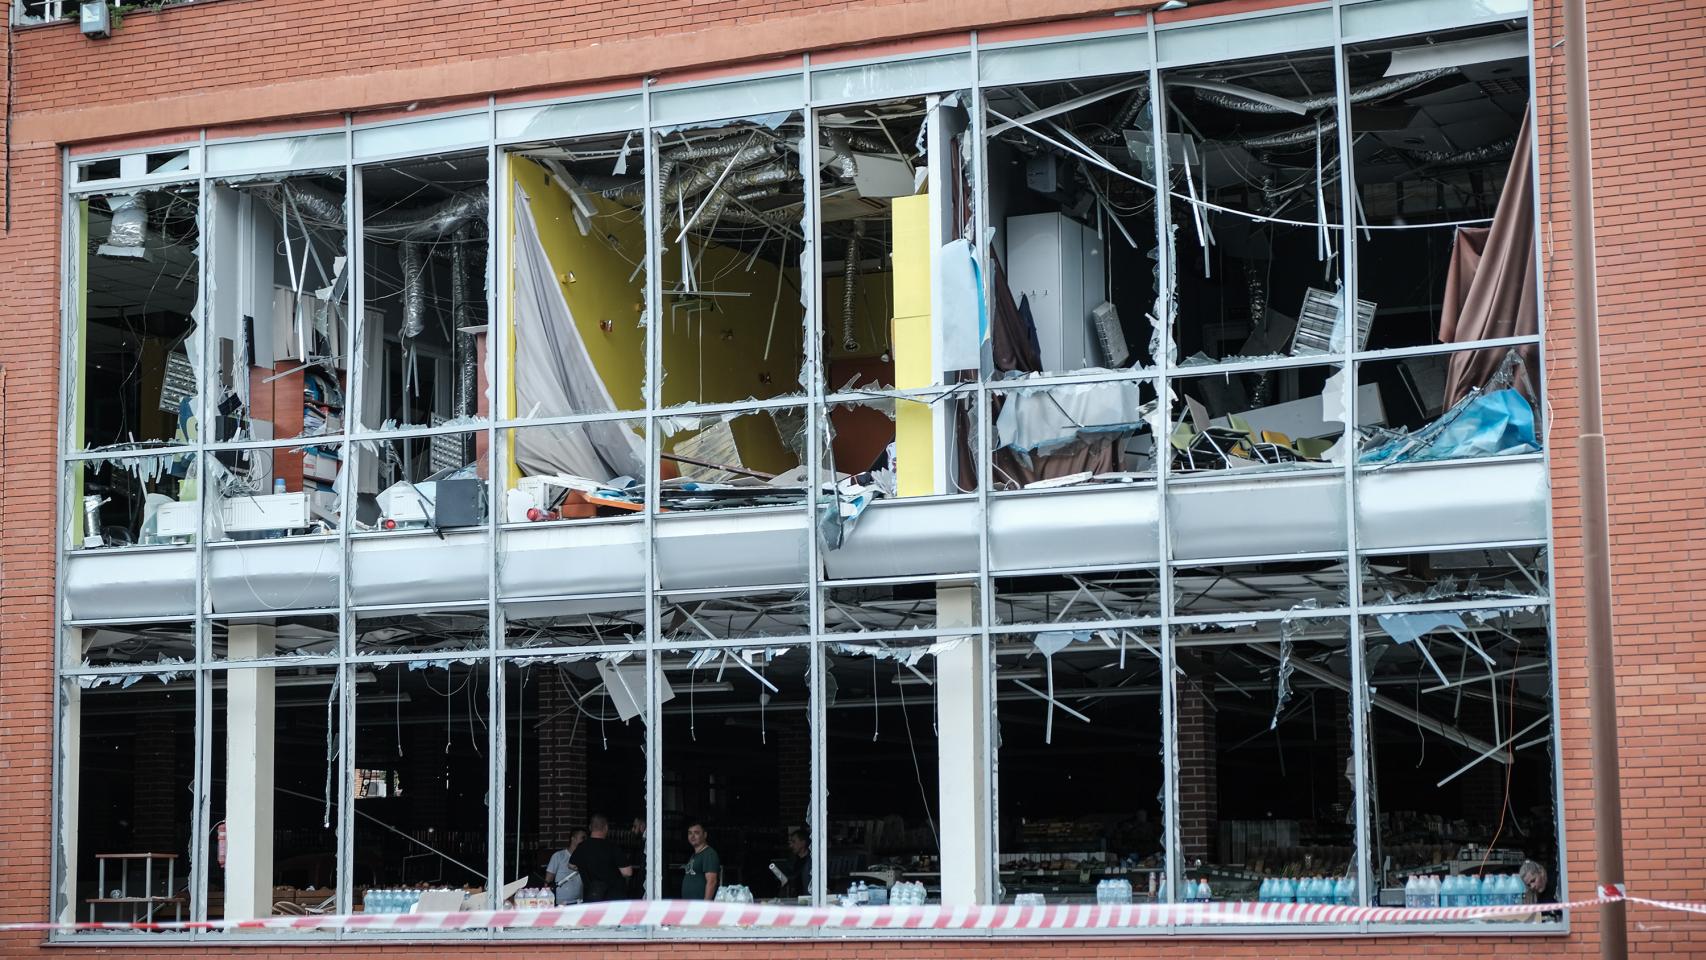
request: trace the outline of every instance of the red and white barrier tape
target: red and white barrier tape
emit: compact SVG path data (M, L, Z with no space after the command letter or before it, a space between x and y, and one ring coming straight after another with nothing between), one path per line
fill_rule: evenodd
M450 930L495 928L550 929L649 927L819 928L841 930L1102 930L1264 924L1430 923L1506 918L1567 909L1577 909L1625 900L1660 908L1706 914L1706 904L1604 896L1565 903L1461 907L1418 908L1252 902L1117 905L989 906L816 907L688 901L621 901L532 910L484 910L421 914L286 915L244 920L174 921L135 923L0 923L0 931L185 930Z

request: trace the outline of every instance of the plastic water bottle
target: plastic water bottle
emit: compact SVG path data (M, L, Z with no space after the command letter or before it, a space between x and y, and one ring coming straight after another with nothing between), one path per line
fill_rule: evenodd
M1341 905L1352 905L1356 898L1355 885L1350 877L1339 877L1336 883L1335 902Z

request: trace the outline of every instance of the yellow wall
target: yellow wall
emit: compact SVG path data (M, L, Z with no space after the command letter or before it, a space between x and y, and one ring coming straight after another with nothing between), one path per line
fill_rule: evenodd
M927 387L933 383L931 316L931 247L929 225L929 194L920 194L893 200L894 354L897 387L902 389ZM933 412L930 403L902 402L896 404L896 431L897 491L900 496L918 496L936 493Z
M644 219L621 220L630 214L611 201L593 197L602 214L593 220L591 232L584 237L575 223L571 198L539 164L522 157L509 158L514 184L526 193L546 253L592 361L620 410L640 410L644 408L645 348L644 331L645 271L634 274L633 262L645 256ZM535 348L518 337L514 350L522 351ZM614 237L621 251L614 250L606 237ZM605 332L601 325L608 321L612 330Z

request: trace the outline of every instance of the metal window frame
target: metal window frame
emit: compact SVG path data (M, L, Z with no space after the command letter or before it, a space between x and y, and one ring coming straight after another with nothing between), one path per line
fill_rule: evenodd
M350 214L345 239L351 274L345 356L357 357L365 345L364 249L359 212L362 210L364 166L485 149L490 204L486 258L487 316L495 331L508 331L513 320L498 281L512 269L507 239L511 225L507 160L515 147L620 131L602 125L541 140L499 136L500 119L514 111L637 96L648 196L654 192L659 129L674 129L684 124L654 122L654 93L665 90L705 89L748 81L798 76L799 100L786 107L805 118L805 157L815 161L819 109L866 101L838 97L813 98L813 75L945 56L965 57L965 75L955 89L970 94L974 227L979 255L987 258L988 163L984 105L985 90L1012 85L981 80L980 57L987 51L1122 40L1146 46L1149 61L1131 74L1147 76L1151 91L1160 89L1164 72L1197 63L1161 63L1159 41L1165 32L1186 29L1210 30L1219 23L1247 26L1266 17L1327 10L1332 18L1338 114L1348 116L1346 46L1387 36L1347 36L1342 28L1346 8L1369 0L1323 0L1284 9L1227 15L1185 24L1157 24L1152 13L1122 29L981 45L975 30L967 45L818 65L805 53L797 67L657 87L650 77L634 87L583 95L499 104L494 95L482 106L358 125L346 114L341 127L210 140L202 130L195 141L147 148L72 155L63 148L61 428L55 433L60 491L54 533L59 562L56 569L55 610L64 610L65 567L77 550L64 540L77 507L67 501L66 471L78 463L115 457L115 451L71 449L71 414L79 372L73 368L79 351L73 320L78 293L77 245L82 242L76 206L91 196L194 183L200 196L203 246L197 268L203 290L208 289L210 263L219 255L206 230L211 185L246 173L295 172L292 166L213 174L206 171L206 146L342 133L343 172ZM875 638L920 644L943 635L987 645L1008 634L1033 633L1043 624L997 624L993 581L1024 572L991 569L989 510L993 499L1049 495L1052 491L992 491L988 444L976 444L977 493L930 498L977 502L980 519L977 571L952 575L837 580L822 571L822 546L809 535L803 587L807 591L810 635L707 641L666 640L659 636L658 604L667 595L683 591L660 590L657 550L659 474L654 465L646 471L647 508L635 521L644 529L645 578L642 592L620 596L640 599L645 635L634 643L510 649L502 643L506 620L532 602L553 597L504 596L498 578L505 536L521 527L503 522L498 508L488 510L483 549L487 551L486 598L441 606L443 609L484 610L487 619L487 646L451 658L476 661L488 670L488 709L493 717L504 716L508 664L549 657L635 653L652 666L647 672L645 816L653 826L647 833L648 888L656 895L664 880L662 706L657 703L659 657L664 650L804 646L807 651L813 794L808 816L814 843L815 902L827 903L827 705L822 690L830 647ZM821 296L814 290L807 297L802 345L807 359L804 388L798 395L732 403L661 406L662 347L656 318L662 306L661 220L654 203L645 203L645 409L525 419L498 408L479 424L389 430L365 428L358 413L346 416L340 435L312 439L343 445L345 470L357 476L365 442L453 433L485 433L493 485L513 429L613 420L643 422L648 445L658 436L658 420L799 407L807 413L807 469L814 472L823 465L820 440L831 403L856 403L866 395L826 393ZM330 654L236 662L212 657L213 623L232 615L212 612L207 592L208 558L214 547L199 535L190 551L197 570L194 613L172 619L195 622L196 661L169 665L169 671L194 675L198 716L206 720L212 675L227 670L282 665L332 667L340 689L337 909L348 912L353 906L354 803L350 778L343 774L354 761L355 671L379 665L443 658L442 653L361 654L355 649L356 616L382 608L357 604L351 585L352 542L370 536L343 522L334 536L340 547L339 603L313 612L338 618L338 647ZM1309 618L1346 622L1351 646L1358 889L1363 903L1375 895L1370 846L1368 691L1361 622L1364 615L1425 608L1482 609L1544 606L1550 645L1553 798L1559 862L1566 862L1563 772L1559 744L1556 612L1549 597L1399 606L1364 603L1361 597L1360 559L1392 552L1357 547L1356 506L1359 477L1369 472L1352 458L1338 467L1347 511L1346 557L1351 586L1345 605L1331 609L1309 610ZM929 400L960 391L974 404L978 437L990 437L991 395L1013 389L1136 380L1153 383L1159 396L1168 396L1174 379L1336 363L1342 371L1345 409L1354 424L1357 364L1466 350L1465 344L1354 351L1268 361L1229 360L1206 366L1180 366L1173 355L1174 297L1168 288L1156 291L1165 349L1150 369L1043 375L1018 385L991 379L991 360L986 346L976 383L882 392ZM877 583L973 584L978 588L978 625L942 630L824 633L824 590ZM1159 564L1144 565L1160 578L1160 614L1123 620L1086 621L1097 626L1155 629L1161 641L1163 673L1178 675L1176 627L1215 622L1285 620L1288 611L1181 616L1175 608L1171 582L1175 566L1201 566L1218 561L1172 559L1169 511L1160 509L1157 531ZM55 629L51 901L58 908L66 866L59 839L73 827L63 822L64 683L77 677L162 673L160 664L85 668L66 665L62 659L67 629L104 622L99 620L60 620ZM485 140L355 158L356 132L449 117L484 116ZM1169 939L1171 936L1235 936L1247 939L1288 935L1319 937L1419 932L1400 924L1170 928L1139 931L1048 931L1088 939ZM194 918L205 919L209 876L211 723L198 724L190 876ZM1167 851L1167 890L1178 891L1182 874L1178 802L1177 682L1162 684L1164 849ZM978 812L990 856L977 865L985 889L995 891L999 882L998 750L995 748L995 667L988 657L979 678L991 708L982 717L988 806ZM193 151L192 170L147 176L77 183L77 172L85 163L183 148ZM599 930L575 932L571 939L588 942L750 939L807 942L840 932L649 930L626 934ZM1570 932L1567 917L1562 923L1503 924L1496 931L1475 923L1429 926L1427 936L1560 935ZM304 438L222 443L204 438L178 449L146 450L144 456L175 452L210 457L215 451L301 445ZM255 943L422 942L408 934L338 933L257 939ZM506 795L505 723L488 724L490 795ZM489 803L488 878L499 877L503 864L507 803ZM821 217L819 191L808 191L803 222L809 246L801 253L815 266L814 287L824 280L815 226ZM1339 183L1341 211L1350 211L1355 187L1349 125L1340 124L1337 146L1345 169ZM184 935L101 935L99 943L231 942L216 931ZM564 940L565 932L471 931L454 936L458 940L533 941ZM502 397L509 377L509 336L493 339L491 392ZM1357 245L1347 224L1334 224L1342 236L1344 286L1354 300ZM1453 11L1439 28L1491 21L1456 0L1435 0L1441 11ZM1162 461L1152 487L1164 506L1171 483L1193 486L1202 480L1177 474ZM814 488L800 505L779 508L783 514L802 513L808 531L827 501ZM1164 111L1152 111L1155 170L1167 169ZM1544 305L1540 333L1467 345L1467 350L1545 343ZM359 405L365 384L364 363L351 362L347 395ZM931 931L863 931L862 936L883 939L941 938ZM953 932L954 939L993 939L1039 935L1023 931ZM1156 202L1157 237L1170 237L1171 202ZM1161 243L1158 267L1165 283L1176 257L1171 243ZM211 325L198 301L197 335L211 346ZM1549 502L1546 546L1549 582L1555 582ZM1019 85L1075 78L1045 71ZM97 938L52 933L50 940L86 944ZM1531 89L1536 54L1532 27L1528 30ZM196 371L205 404L209 371ZM1550 473L1550 448L1533 455ZM1539 151L1530 153L1539 184ZM932 91L898 91L893 96L918 96ZM1563 873L1557 879L1561 898L1567 898ZM994 278L984 272L985 296Z

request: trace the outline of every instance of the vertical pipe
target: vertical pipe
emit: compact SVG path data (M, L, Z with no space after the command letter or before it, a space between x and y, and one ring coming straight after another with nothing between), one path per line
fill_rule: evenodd
M1601 395L1594 214L1592 180L1585 0L1565 0L1566 120L1569 160L1572 271L1579 420L1577 442L1581 512L1583 578L1594 793L1593 801L1597 883L1601 891L1622 889L1624 874L1614 663L1607 483ZM1601 957L1607 960L1622 960L1628 955L1625 904L1619 901L1605 905L1599 932Z

